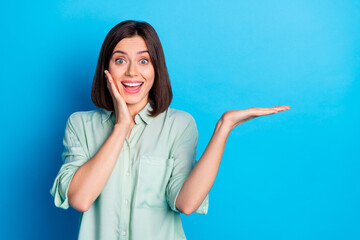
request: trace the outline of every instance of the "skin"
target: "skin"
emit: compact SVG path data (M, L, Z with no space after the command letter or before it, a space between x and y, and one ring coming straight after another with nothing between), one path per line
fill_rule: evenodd
M213 134L205 150L200 158L187 178L180 191L175 205L180 211L187 215L188 215L196 211L203 201L210 190L215 180L220 164L228 136L233 129L240 124L257 117L272 114L290 109L290 107L286 105L278 106L264 108L254 107L243 110L230 110L225 112L217 123Z
M113 52L120 51L126 52L126 54L119 53L115 53L110 60L109 65L109 71L105 71L107 79L107 86L113 99L116 117L116 122L113 131L105 142L94 156L77 170L71 182L68 193L69 202L72 207L80 211L87 211L91 205L96 199L101 192L114 167L126 137L130 135L131 130L135 123L134 119L136 115L148 102L148 94L154 82L154 69L148 53L138 53L147 49L145 42L141 37L137 36L130 38L126 38L120 41L116 46ZM229 134L236 126L254 118L261 116L273 114L291 109L288 105L283 105L265 108L255 107L243 110L230 110L225 112L218 121L212 136L205 150L183 185L180 191L175 204L176 208L186 215L188 215L196 211L203 201L214 183ZM140 80L145 82L140 92L136 94L129 94L124 91L121 84L122 80ZM141 60L148 59L148 62Z
M106 77L108 81L108 88L112 96L114 104L116 119L116 123L121 125L128 126L130 130L128 136L130 136L130 132L135 123L134 118L139 111L144 108L148 101L148 94L154 82L155 75L155 71L151 61L149 53L144 51L148 51L145 41L139 36L134 36L136 37L122 39L115 47L109 63L109 71L105 70ZM144 82L139 93L135 94L130 94L125 91L124 90L121 82L125 80L140 81Z
M126 38L120 41L114 48L112 57L109 62L109 70L105 72L107 79L107 86L111 94L114 104L114 109L116 117L116 122L112 132L108 138L93 157L91 158L76 171L70 184L68 192L68 200L70 205L75 209L82 212L87 211L102 191L115 165L126 137L130 135L132 127L135 125L135 117L138 112L145 107L148 101L148 94L153 84L155 75L153 66L148 53L141 51L148 50L144 40L140 37L135 37L131 38ZM122 80L142 81L144 82L140 92L136 94L129 94L124 91L121 82ZM117 51L125 52L119 54Z

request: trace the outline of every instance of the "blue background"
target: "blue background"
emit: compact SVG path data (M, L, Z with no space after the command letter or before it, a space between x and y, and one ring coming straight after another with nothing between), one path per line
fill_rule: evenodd
M359 141L360 13L360 1L311 0L280 1L88 1L69 0L65 1L4 1L0 2L1 45L1 162L0 172L1 192L1 239L76 239L79 213L72 209L65 211L54 206L49 190L61 165L62 141L66 120L72 112L96 109L90 98L90 90L100 48L108 31L120 21L131 19L148 21L155 28L163 44L174 95L171 107L190 112L196 120L200 136L197 155L199 159L211 136L217 121L226 110L289 104L291 110L257 118L238 126L230 135L216 180L210 192L210 207L207 215L182 215L184 229L188 239L281 239L360 239Z

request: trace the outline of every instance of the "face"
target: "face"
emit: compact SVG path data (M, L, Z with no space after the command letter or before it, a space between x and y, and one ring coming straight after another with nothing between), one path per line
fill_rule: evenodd
M154 82L155 73L146 44L142 37L138 36L134 36L134 37L122 39L115 47L109 62L109 71L121 95L124 99L128 106L139 110L147 104L149 92Z

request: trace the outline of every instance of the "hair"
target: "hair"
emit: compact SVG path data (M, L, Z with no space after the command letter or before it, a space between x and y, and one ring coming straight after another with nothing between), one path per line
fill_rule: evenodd
M149 111L149 116L154 117L166 110L169 106L172 100L172 91L171 87L163 50L160 40L155 30L149 23L129 20L121 22L112 28L106 36L101 48L95 74L92 85L91 96L93 102L96 106L110 111L114 111L114 104L110 93L108 89L104 71L108 69L111 56L115 47L122 39L137 36L139 36L143 38L148 48L151 61L153 65L155 73L155 77L153 85L149 93L149 101L152 111Z

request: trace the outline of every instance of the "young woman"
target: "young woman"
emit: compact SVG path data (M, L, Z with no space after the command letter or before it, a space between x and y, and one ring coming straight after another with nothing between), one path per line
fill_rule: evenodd
M89 240L96 239L169 240L186 239L181 222L180 213L189 214L193 213L206 214L208 210L208 194L215 180L229 133L239 124L259 116L273 114L290 108L285 105L266 108L255 107L244 110L232 110L225 112L217 123L213 135L199 161L195 163L198 134L194 118L186 112L169 108L172 98L172 92L161 43L154 29L147 22L125 21L115 26L107 35L101 49L92 88L92 100L99 110L73 113L68 119L63 140L64 150L62 154L63 164L50 191L54 197L56 206L66 209L70 206L81 212L79 231L79 239Z

